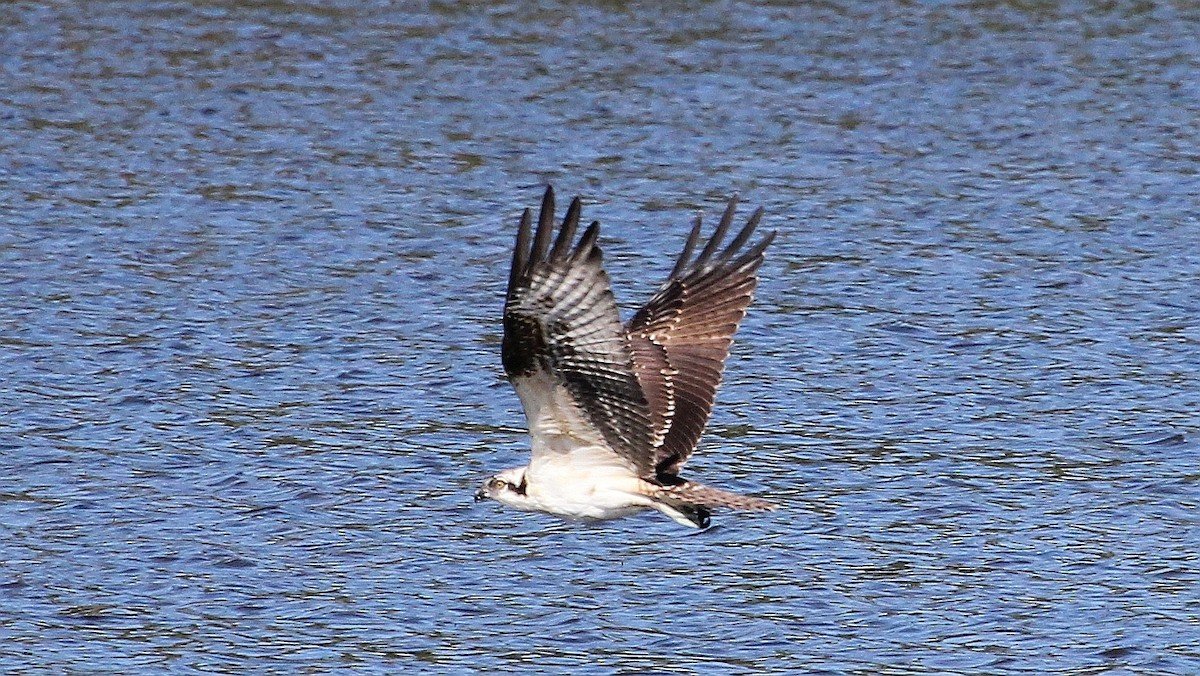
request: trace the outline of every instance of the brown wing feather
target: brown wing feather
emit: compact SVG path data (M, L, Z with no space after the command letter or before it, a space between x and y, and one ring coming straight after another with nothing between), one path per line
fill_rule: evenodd
M775 237L772 231L747 249L743 249L762 218L762 210L758 208L730 244L721 250L721 243L732 222L737 202L734 196L710 239L694 260L691 255L699 242L701 225L698 217L673 271L657 294L632 318L626 328L630 349L656 434L655 472L661 476L675 476L694 450L710 417L732 340L752 298L765 249Z
M653 473L655 457L650 408L634 370L630 347L625 335L598 246L599 223L592 222L573 249L572 242L581 217L578 197L571 203L556 240L553 236L554 192L547 187L536 231L531 235L532 218L527 209L521 220L513 258L504 315L503 361L507 375L515 383L540 371L548 372L567 388L579 409L612 448L641 474Z

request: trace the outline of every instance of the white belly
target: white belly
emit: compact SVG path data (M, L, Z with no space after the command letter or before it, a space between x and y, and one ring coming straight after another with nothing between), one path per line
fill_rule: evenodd
M639 491L641 481L623 468L613 468L609 471L601 467L590 467L580 468L559 466L554 462L537 467L531 467L527 477L527 494L542 510L569 518L586 519L611 519L629 515L653 506L653 502Z
M544 371L519 379L515 383L529 422L532 458L525 474L527 503L522 508L541 510L569 518L588 519L607 519L625 516L650 507L654 504L645 494L647 488L637 475L636 464L612 450L604 437L587 419L565 387Z

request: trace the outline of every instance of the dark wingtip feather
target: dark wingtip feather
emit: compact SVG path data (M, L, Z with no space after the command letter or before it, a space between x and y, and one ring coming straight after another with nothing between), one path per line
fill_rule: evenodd
M754 248L759 248L761 245L761 250L765 250L774 240L779 232L775 230L772 230L765 234L759 244Z
M722 216L721 220L708 242L694 263L694 267L698 268L704 265L718 249L722 241L732 222L739 199L738 195L734 194L730 199L725 211Z
M566 256L569 250L580 222L581 212L581 200L578 196L573 199L563 220L562 227L550 255L550 260L560 260Z
M540 261L544 259L549 248L553 234L554 226L555 194L552 186L548 185L544 194L538 218L538 222L532 250L528 259L532 262Z
M749 239L760 222L763 216L764 211L762 207L758 207L753 213L747 223L728 246L722 254L722 259L727 259L735 255L738 251Z
M702 226L702 217L698 213L694 220L692 229L679 256L675 265L668 278L673 279L681 275L686 268L693 252L699 240Z
M755 273L757 269L764 261L765 257L764 253L767 248L773 241L778 232L773 230L766 234L749 249L735 260L731 263L731 268L739 270L746 270L751 273Z
M576 260L582 257L590 256L593 251L599 254L599 249L597 245L599 234L600 225L599 221L592 221L585 231L572 255L572 260Z
M530 209L526 208L521 218L514 248L506 297L510 299L524 275L529 261L529 245L532 216Z
M774 240L777 234L777 231L771 230L764 235L747 253L747 256L761 258L766 249Z

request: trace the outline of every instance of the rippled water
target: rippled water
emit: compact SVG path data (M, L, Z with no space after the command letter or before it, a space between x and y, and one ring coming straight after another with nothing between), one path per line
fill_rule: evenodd
M1200 476L1196 461L1200 396L1199 15L1186 3L852 3L809 6L704 2L688 11L626 3L438 5L170 2L16 3L0 5L0 460L0 669L6 673L699 673L1192 674L1200 672ZM735 190L779 230L705 444L687 474L784 503L771 515L718 514L715 528L696 534L654 514L594 526L471 503L472 490L493 470L523 463L528 449L518 402L500 373L498 316L515 219L547 182L586 199L585 216L602 220L607 261L626 308L648 297L698 209L714 216Z

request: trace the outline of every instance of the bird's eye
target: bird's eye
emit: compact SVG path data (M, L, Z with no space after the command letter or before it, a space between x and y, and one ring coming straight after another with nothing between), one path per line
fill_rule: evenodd
M493 478L489 483L489 487L494 490L502 490L507 486L507 482L501 479Z

